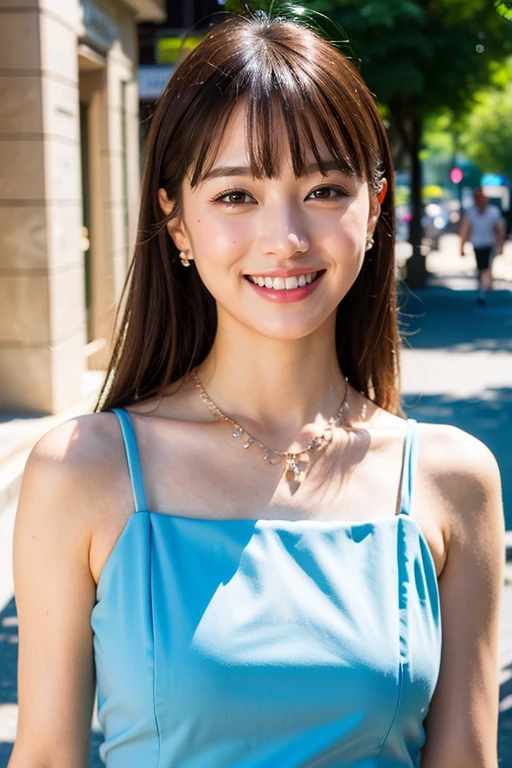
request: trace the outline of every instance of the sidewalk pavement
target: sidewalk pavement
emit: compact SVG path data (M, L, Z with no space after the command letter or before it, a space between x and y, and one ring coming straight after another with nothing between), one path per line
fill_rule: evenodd
M403 406L408 415L420 421L453 424L481 439L494 453L500 466L507 533L507 559L503 589L500 634L500 694L499 755L501 768L512 768L512 419L512 243L507 243L504 256L496 258L493 266L494 290L489 296L486 306L480 307L475 303L477 286L473 256L458 256L458 236L447 236L441 239L440 252L432 252L427 258L427 269L436 276L429 277L427 289L411 291L405 287L401 290L402 321L407 340L402 356L403 382Z
M400 295L402 333L406 335L402 357L402 374L403 407L408 415L422 421L454 424L476 436L489 446L496 456L501 469L509 551L512 556L512 442L510 438L512 423L512 243L507 244L505 255L494 259L493 272L496 277L495 289L485 307L476 306L474 258L470 255L459 257L457 236L446 236L440 240L440 251L430 253L427 258L427 268L431 274L426 289L412 291L403 286ZM12 579L1 566L3 558L8 559L15 509L15 498L3 511L0 497L0 768L5 768L15 734L17 714L16 670L17 654L17 623L14 600L8 598L12 593ZM500 634L500 719L499 742L500 768L512 768L512 557L506 568ZM102 767L97 752L101 737L96 729L91 738L90 768ZM397 246L397 263L403 263L409 254L407 243ZM0 469L2 443L0 430Z

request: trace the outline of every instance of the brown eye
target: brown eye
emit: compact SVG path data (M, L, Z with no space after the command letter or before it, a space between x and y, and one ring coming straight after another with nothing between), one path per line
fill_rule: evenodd
M325 186L325 187L318 188L311 193L312 199L323 200L330 200L338 198L342 196L342 191L334 187L329 187Z
M254 202L254 200L249 193L243 190L233 189L225 192L213 198L212 202L224 204L230 206L235 206L244 205L250 202Z
M236 204L243 203L247 197L246 193L240 192L241 191L236 191L230 193L226 195L224 199L226 199L228 203Z

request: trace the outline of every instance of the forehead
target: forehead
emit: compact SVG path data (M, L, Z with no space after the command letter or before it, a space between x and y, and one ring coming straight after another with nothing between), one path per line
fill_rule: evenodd
M250 142L249 131L248 108L246 102L242 101L235 108L226 122L221 138L214 150L210 154L204 173L205 178L210 177L211 172L222 167L249 167L253 166L254 140ZM271 175L279 176L284 172L293 172L293 161L289 135L284 119L273 120L271 133L265 138L272 143L278 162ZM332 170L332 150L330 150L313 118L309 118L308 123L310 131L309 141L304 134L301 148L306 165L314 165L319 156L325 159L326 166L331 165L327 170ZM337 161L335 165L346 172L352 172L345 163Z

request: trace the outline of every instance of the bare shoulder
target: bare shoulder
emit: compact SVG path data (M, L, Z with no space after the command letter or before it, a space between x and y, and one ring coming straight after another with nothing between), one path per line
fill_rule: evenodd
M450 535L459 538L474 535L476 530L491 525L495 530L504 526L500 469L496 458L492 452L482 441L460 428L451 425L420 423L420 435L419 468L432 494L436 496L443 510L446 532Z
M111 412L86 414L70 419L54 427L44 434L34 446L27 461L23 479L24 492L33 491L63 502L63 508L72 509L74 516L80 518L85 523L98 508L107 504L120 470L124 467L124 451L116 416Z
M13 754L21 766L37 759L38 764L50 765L55 755L60 755L66 765L86 765L94 689L93 643L90 616L95 603L96 587L90 565L90 552L97 515L108 512L108 499L103 498L107 473L115 464L120 441L115 440L113 414L90 414L66 421L45 433L32 449L25 468L15 522L13 549L13 565L20 638L18 672L20 699L18 734Z
M422 422L419 426L423 448L422 455L426 465L437 478L452 474L461 474L468 479L471 475L477 480L484 480L486 476L491 482L499 478L499 470L497 460L492 452L485 443L469 433L455 426L447 424L435 424Z
M485 443L469 433L453 425L421 423L420 427L422 450L421 455L423 465L432 480L445 485L450 479L457 480L463 479L472 492L477 488L490 491L500 484L500 470L495 456Z
M97 465L101 465L102 461L109 455L116 442L116 433L115 429L116 419L114 414L107 412L85 414L72 418L52 428L41 437L34 446L29 457L30 465L36 467L43 463L48 470L52 469L64 475L70 475L75 481L79 479L80 474L86 474Z

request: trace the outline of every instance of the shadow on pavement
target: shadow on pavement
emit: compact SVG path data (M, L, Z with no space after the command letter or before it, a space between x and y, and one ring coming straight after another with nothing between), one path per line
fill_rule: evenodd
M455 277L428 277L428 288L412 291L402 282L399 287L399 321L405 348L409 347L413 350L433 350L458 353L479 351L512 353L512 290L502 281L494 285L501 286L490 292L485 306L477 306L476 301L477 292L471 288L475 283L474 278L461 275ZM452 424L475 436L487 445L497 458L501 471L507 528L512 529L512 414L512 357L510 367L510 386L482 389L477 396L462 398L447 394L433 394L409 393L402 395L402 406L407 415L420 421ZM482 358L475 364L482 365Z
M17 705L17 670L18 648L18 623L14 599L12 599L0 614L0 704L7 705ZM6 768L13 746L13 741L2 741L0 745L0 768Z
M500 700L502 708L499 718L499 731L498 736L499 764L505 768L512 766L512 663L505 668L504 672L509 674L509 679L500 686Z
M496 457L500 468L507 530L512 528L512 443L512 387L484 390L479 396L466 399L456 399L446 395L418 394L412 393L402 396L402 407L407 416L423 422L452 424L471 434L486 444Z
M401 283L399 293L399 322L405 348L459 353L482 351L493 353L512 352L512 291L502 282L495 283L495 289L488 296L485 306L476 305L475 278L462 275L444 276L440 278L429 276L427 289L412 291ZM512 390L512 356L510 370L510 386L484 388L475 396L465 398L441 393L409 393L402 395L402 407L407 416L424 422L452 424L478 438L494 453L500 467L507 530L512 528ZM510 672L510 678L500 686L500 709L498 741L500 768L512 768L512 664L504 672ZM483 364L480 356L478 365Z
M477 306L476 301L476 292L472 290L456 290L443 285L430 285L427 289L413 291L401 284L399 294L399 323L406 347L410 346L415 349L432 349L465 352L480 350L512 352L512 290L493 290L489 295L485 306Z
M0 614L0 704L17 705L18 700L17 693L18 632L18 623L14 597ZM91 734L89 756L89 768L103 768L104 764L99 757L98 750L103 739L102 734L93 731ZM13 748L13 741L0 741L0 768L6 768L9 759Z

